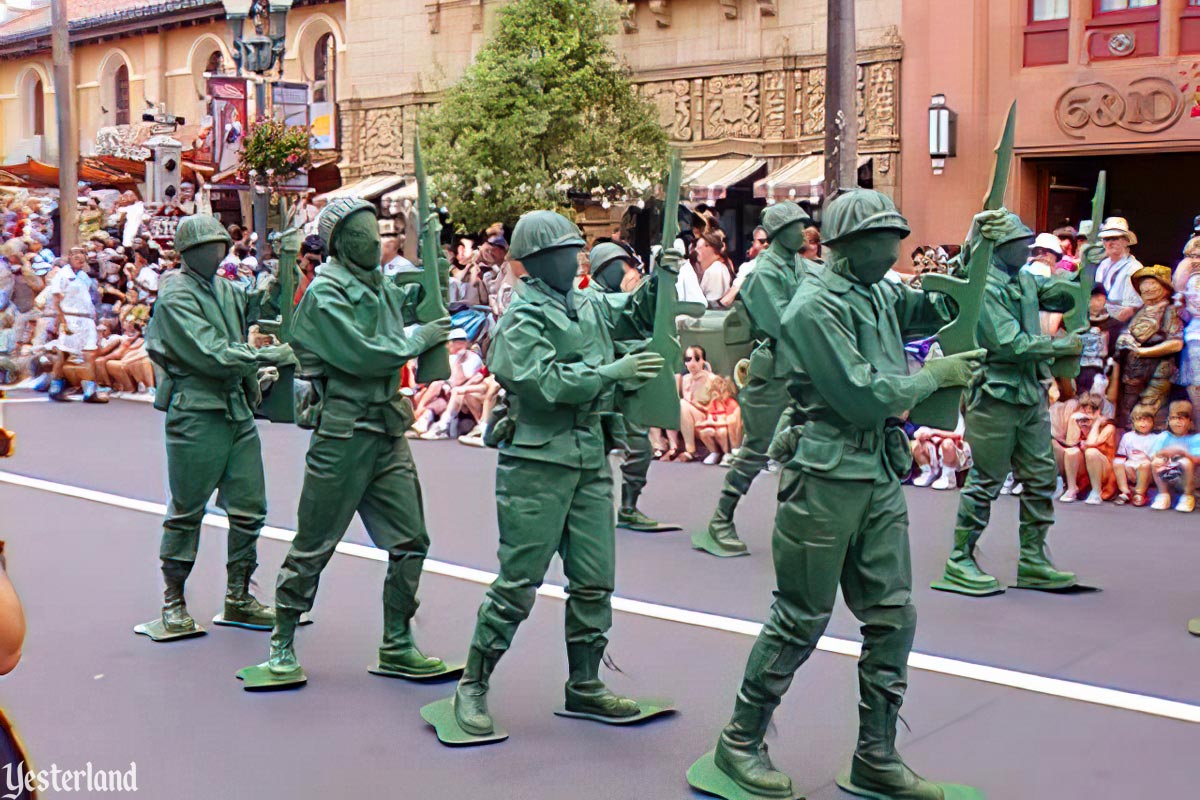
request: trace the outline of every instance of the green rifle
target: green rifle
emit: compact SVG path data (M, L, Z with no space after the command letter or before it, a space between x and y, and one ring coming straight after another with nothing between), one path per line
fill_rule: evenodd
M1091 252L1099 241L1099 232L1102 227L1107 184L1107 172L1102 170L1099 174L1092 205L1092 225L1079 269L1077 298L1074 307L1064 315L1063 328L1067 333L1082 334L1090 328L1088 314L1091 294L1095 284L1096 271L1098 263L1090 259ZM1052 366L1053 377L1075 379L1080 373L1080 356L1065 356L1055 360Z
M290 339L295 305L293 301L297 285L297 269L296 264L302 240L302 230L295 228L290 228L280 234L277 242L279 267L277 278L280 285L280 299L281 321L278 339L286 344ZM280 203L280 217L286 221L292 217L288 202L281 198Z
M946 275L930 274L922 277L922 290L945 294L955 301L958 307L957 317L939 332L938 339L943 355L951 355L978 349L976 333L981 313L989 268L994 252L995 242L979 236L969 247L964 263L967 274L966 280ZM916 424L942 430L953 430L957 425L963 390L955 387L941 389L911 411L910 419ZM1015 138L1016 100L1010 107L1003 132L995 151L996 161L991 187L984 200L984 210L1002 209L1009 179Z
M414 159L418 193L418 215L420 227L420 248L422 267L418 280L424 291L416 309L417 321L422 324L430 323L447 316L448 312L444 301L439 279L440 226L431 209L425 168L418 133L414 147ZM439 380L445 380L451 377L447 344L443 343L424 352L418 357L416 377L418 383L426 384Z
M626 416L636 424L678 431L680 424L680 401L675 376L682 368L682 354L675 320L677 313L677 276L661 268L662 255L673 246L678 234L678 212L682 180L682 163L677 150L672 156L664 206L664 221L659 264L655 269L658 281L653 334L645 351L662 355L666 362L660 373L653 379L626 397L623 406Z

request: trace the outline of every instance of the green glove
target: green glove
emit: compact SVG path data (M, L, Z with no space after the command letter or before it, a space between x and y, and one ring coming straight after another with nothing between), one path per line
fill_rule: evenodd
M1076 356L1082 354L1083 343L1080 335L1072 333L1066 336L1052 340L1052 348L1055 356Z
M297 365L299 363L294 353L290 344L282 343L281 344L262 347L255 350L256 355L260 364L287 365L285 364Z
M657 353L644 352L624 356L609 364L601 366L597 371L604 379L620 383L622 387L628 390L635 389L657 376L665 364L665 359Z
M973 220L974 226L983 238L996 241L1008 231L1005 222L1008 213L1006 209L1001 208L994 210L986 210L976 215Z
M1106 258L1106 252L1103 245L1098 243L1086 244L1082 249L1080 254L1082 263L1097 265Z
M448 339L451 328L451 321L448 315L434 321L420 326L413 332L412 337L419 353L424 352L439 344L445 343Z
M674 275L678 275L681 263L687 260L686 254L678 250L672 248L661 250L659 260L659 267Z
M970 384L974 376L981 367L988 351L981 349L977 349L957 354L927 360L922 370L932 375L937 382L939 388L958 387L964 387Z

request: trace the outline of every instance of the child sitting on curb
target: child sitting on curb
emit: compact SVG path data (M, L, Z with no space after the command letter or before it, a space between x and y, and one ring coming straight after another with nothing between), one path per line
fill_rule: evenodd
M1180 494L1174 510L1186 513L1194 511L1194 457L1200 457L1200 436L1192 435L1192 404L1187 401L1176 401L1169 405L1168 428L1156 438L1151 455L1153 474L1158 493L1151 507L1156 510L1166 510L1171 508L1171 490L1175 490Z
M1120 492L1115 502L1119 505L1131 502L1136 507L1146 506L1148 502L1146 495L1152 479L1151 453L1158 435L1153 432L1155 413L1151 407L1139 405L1132 411L1133 430L1126 432L1121 438L1114 464L1116 479ZM1133 484L1132 493L1129 486L1132 480Z

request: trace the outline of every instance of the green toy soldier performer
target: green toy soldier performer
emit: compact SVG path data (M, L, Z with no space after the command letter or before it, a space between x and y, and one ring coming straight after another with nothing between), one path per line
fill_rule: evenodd
M160 554L166 587L161 619L134 628L158 642L205 633L187 611L183 589L195 561L203 516L214 489L229 518L227 572L228 582L223 613L213 622L266 630L274 624L274 613L249 594L249 581L257 566L257 540L266 516L265 484L260 442L252 411L260 399L257 374L260 367L287 362L294 358L288 345L253 350L245 341L245 333L261 294L244 291L231 281L213 278L232 241L216 218L202 214L182 219L174 242L183 262L181 270L163 275L154 314L146 332L146 346L159 378L154 407L166 412L166 444L170 501L164 525Z
M655 274L632 294L573 291L573 280L584 241L575 225L558 213L537 210L521 217L512 234L510 256L528 273L518 286L517 297L501 320L489 354L489 368L507 392L507 417L489 430L488 442L500 448L496 480L500 571L479 610L465 671L453 697L425 707L421 715L437 729L439 740L449 744L476 744L503 739L487 709L489 678L531 608L554 553L561 554L568 583L565 622L569 675L562 714L616 723L640 720L664 711L612 693L598 676L611 624L615 568L613 489L603 418L613 412L615 391L634 389L654 377L665 365L657 353L614 354L617 341L625 348L651 337L659 275ZM674 274L679 256L673 253L664 259L664 269Z
M989 522L991 504L999 495L1006 475L1011 471L1024 488L1020 498L1020 547L1017 588L1060 590L1077 585L1074 573L1057 570L1046 555L1045 542L1054 518L1053 500L1057 471L1052 452L1047 396L1041 381L1050 378L1050 366L1055 357L1078 356L1083 346L1077 333L1054 339L1041 333L1039 310L1068 311L1077 300L1078 286L1065 279L1044 279L1022 270L1035 235L1011 211L985 211L976 218L982 235L996 242L977 331L978 344L987 350L983 381L969 391L965 415L965 438L971 446L974 462L960 497L952 551L946 565L943 579L932 584L934 588L972 595L988 595L1003 592L998 580L981 569L975 559L975 546Z
M650 441L648 428L635 423L622 414L614 414L607 418L610 435L617 449L622 452L621 472L622 476L621 495L617 518L617 527L641 532L662 532L680 529L675 525L659 523L638 509L638 503L647 483L649 468L653 459L653 448ZM600 293L624 293L623 285L629 285L632 276L640 283L642 279L635 256L617 243L605 242L593 247L590 253L591 288ZM614 341L616 355L627 355L626 342ZM638 340L632 344L634 348L644 347L644 342Z
M793 798L791 778L773 767L763 741L772 716L795 673L813 651L830 618L839 585L847 604L862 623L864 641L859 662L860 722L858 742L849 773L837 779L842 789L871 798L918 800L979 796L975 791L926 781L909 769L895 749L896 722L907 684L907 660L915 633L916 613L912 603L907 508L899 479L911 469L911 453L899 417L941 387L966 386L983 353L975 351L928 361L922 370L909 376L903 338L936 333L950 310L941 300L884 279L910 229L888 197L862 189L843 193L827 205L825 229L832 259L802 282L783 316L777 357L786 365L789 395L806 422L778 434L793 452L783 469L773 541L777 588L769 618L752 649L730 723L722 731L716 749L692 765L687 778L695 788L727 798Z
M758 257L737 298L751 322L752 334L759 344L751 356L748 382L737 397L745 428L744 439L728 471L718 503L706 532L694 537L693 546L719 556L747 555L747 547L737 534L733 517L738 504L768 460L767 451L781 416L788 406L785 365L775 358L776 344L780 337L780 319L800 283L809 272L810 264L797 261L797 253L805 246L804 229L813 222L798 204L791 202L780 202L766 208L761 215L761 227L766 231L770 244Z
M406 318L414 313L419 286L402 287L384 279L380 267L381 243L373 205L361 200L340 199L330 203L318 217L319 232L330 254L295 311L292 341L301 365L297 372L297 424L313 429L298 512L298 533L277 577L275 625L268 662L239 671L247 689L270 689L302 684L307 680L294 652L294 632L302 613L312 608L320 575L357 510L374 544L389 554L384 589L384 631L376 674L421 679L453 672L442 660L424 655L415 644L409 624L418 606L417 589L428 546L418 475L404 434L412 422L411 402L398 393L399 372L404 363L448 338L450 324L447 317L405 333Z

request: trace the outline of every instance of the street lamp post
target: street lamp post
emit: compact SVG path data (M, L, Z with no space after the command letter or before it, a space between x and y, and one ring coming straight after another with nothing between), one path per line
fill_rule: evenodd
M256 120L262 120L266 115L266 74L282 62L285 50L287 16L293 5L293 0L222 0L233 38L233 56L239 74L246 70L256 75ZM269 189L266 184L251 178L253 208L253 226L261 244L267 243L267 218L269 203ZM247 35L245 29L247 20L254 26L253 35Z

